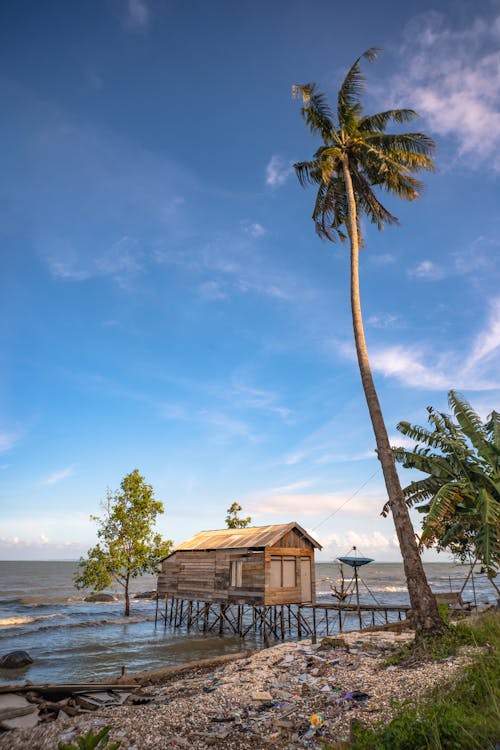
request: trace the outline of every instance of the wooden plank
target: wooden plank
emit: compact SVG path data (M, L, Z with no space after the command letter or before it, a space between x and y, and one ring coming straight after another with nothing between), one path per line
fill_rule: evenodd
M0 693L8 693L37 692L44 694L68 693L69 694L81 692L89 693L92 692L101 692L109 690L130 691L137 690L138 686L137 683L127 685L116 683L49 683L14 685L6 685L0 686Z
M313 558L314 554L313 549L306 549L298 547L274 547L266 549L265 557L266 561L272 556L277 556L281 555L290 556L294 556L301 557L299 556L309 557Z

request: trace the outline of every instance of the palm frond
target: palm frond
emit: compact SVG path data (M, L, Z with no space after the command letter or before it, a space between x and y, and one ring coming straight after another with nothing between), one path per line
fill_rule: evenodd
M372 63L377 57L380 49L373 47L364 52L361 56L356 59L346 75L338 94L338 107L337 112L339 125L343 126L350 110L360 103L360 97L364 90L366 81L365 77L361 70L360 63L363 58Z
M337 237L342 242L346 240L346 235L341 228L345 222L347 214L347 201L345 191L345 187L342 178L340 177L323 182L318 191L312 217L315 223L315 229L320 238L332 241L336 241Z
M369 181L361 171L351 169L351 177L358 205L363 213L367 215L371 222L375 224L380 230L385 224L396 225L399 223L397 217L392 214L380 203L372 189Z
M358 126L360 131L367 132L377 131L378 132L383 132L391 121L401 124L412 121L420 116L412 109L393 109L367 116L360 119Z
M301 115L312 133L319 133L323 139L328 139L334 130L333 118L333 114L330 108L325 95L318 90L317 84L313 83L303 84L294 84L292 87L292 96L295 98L301 98L303 103L301 110Z
M435 142L431 137L419 132L401 133L376 133L365 134L365 140L383 152L387 153L393 150L397 150L417 154L421 154L430 158L435 151Z
M304 162L300 162L293 164L293 168L302 187L312 184L312 185L321 183L322 180L321 175L321 170L316 159L312 161Z

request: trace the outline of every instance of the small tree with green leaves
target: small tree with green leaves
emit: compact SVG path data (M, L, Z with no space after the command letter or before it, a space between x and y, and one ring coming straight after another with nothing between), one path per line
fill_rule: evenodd
M99 592L115 581L124 588L125 604L124 616L130 616L129 584L131 579L146 573L153 573L157 571L160 560L169 554L172 544L171 540L164 540L154 529L158 515L164 512L163 503L154 499L152 486L147 484L136 468L122 480L120 490L113 493L108 491L107 498L103 505L104 517L91 516L91 519L99 524L97 535L99 539L98 544L89 550L86 559L80 558L79 571L75 578L76 588L89 588Z
M232 529L239 528L245 528L250 525L251 521L252 521L251 517L242 518L238 515L242 510L242 506L235 502L227 509L227 515L225 521L227 527Z

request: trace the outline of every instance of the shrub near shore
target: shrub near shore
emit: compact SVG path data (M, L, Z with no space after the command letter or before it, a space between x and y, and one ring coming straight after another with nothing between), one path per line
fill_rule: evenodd
M418 703L407 702L401 705L397 714L389 724L372 728L353 727L351 750L492 750L497 747L500 740L500 614L488 613L479 618L452 627L439 646L437 642L427 649L427 655L406 649L390 659L393 664L396 660L408 662L412 660L429 658L433 655L445 659L465 644L483 647L473 663L464 669L459 679L451 686L442 686Z

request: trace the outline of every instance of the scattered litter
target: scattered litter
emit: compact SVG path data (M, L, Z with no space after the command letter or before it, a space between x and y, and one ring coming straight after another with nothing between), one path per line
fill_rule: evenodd
M314 727L318 727L325 723L325 718L322 713L318 712L311 715L310 720L310 725Z
M371 696L366 693L361 691L356 690L345 693L342 699L345 700L353 700L357 702L363 702L369 699Z

